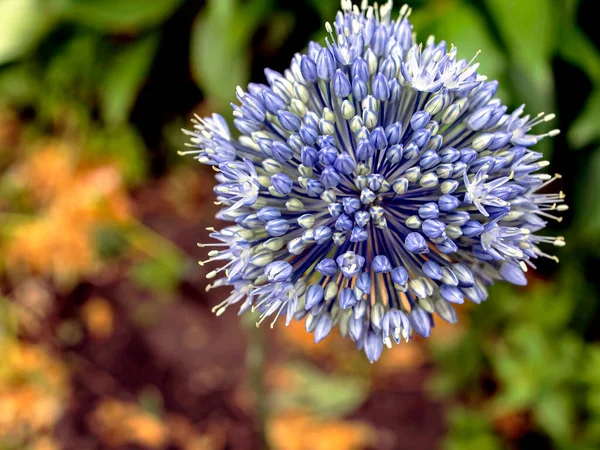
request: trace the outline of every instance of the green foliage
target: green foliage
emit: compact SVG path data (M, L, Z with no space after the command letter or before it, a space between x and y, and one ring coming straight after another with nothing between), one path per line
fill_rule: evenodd
M116 164L126 181L131 185L139 184L147 176L147 162L144 143L135 127L128 120L141 89L146 81L160 41L160 33L149 29L167 19L180 4L181 0L133 1L129 2L111 1L54 0L39 6L35 0L25 0L12 14L11 22L19 21L13 17L18 14L40 15L44 18L44 32L55 41L50 54L46 49L35 49L37 41L17 46L22 50L11 52L11 59L23 58L8 66L0 67L0 103L7 107L35 110L35 120L31 129L35 133L59 133L66 129L78 130L85 152L82 156L83 162L111 162ZM143 35L117 45L109 34L134 29L140 31L147 30ZM29 40L37 33L32 24L26 35ZM1 41L25 42L20 37L15 36ZM17 2L11 0L0 4L0 8L4 8ZM4 61L0 47L0 64ZM76 24L67 28L69 22Z
M589 433L585 425L577 421L582 411L593 412L584 399L597 389L600 371L600 359L587 356L597 354L597 345L585 343L577 329L588 303L596 301L577 268L571 267L556 284L537 283L526 289L517 289L501 285L494 288L490 300L470 311L470 323L477 326L469 327L463 338L451 345L438 345L434 347L434 354L441 367L440 373L433 382L433 387L446 387L440 391L446 395L463 392L476 410L486 413L491 418L528 411L540 431L548 435L560 446L575 443L600 445L600 441L582 437L582 431ZM480 386L482 378L491 376L496 382L498 391L490 399L475 387ZM469 364L470 360L476 360L478 364Z
M250 41L253 33L270 9L270 0L260 0L242 4L235 0L210 0L205 11L197 17L191 37L191 53L190 57L192 72L198 84L218 109L224 109L234 99L236 86L247 84L250 68Z
M478 382L480 378L485 356L481 350L480 345L477 339L479 336L474 335L469 339L462 339L458 342L453 344L449 347L442 342L435 346L431 346L431 351L441 370L443 376L434 377L429 382L429 387L434 394L442 397L450 395L462 389L467 386L472 386L472 396L481 395ZM461 358L454 358L448 355L451 351L454 354L460 354Z
M285 369L290 371L295 381L293 388L279 393L273 397L272 402L274 411L295 408L311 411L320 416L330 418L341 418L357 409L366 399L368 394L368 387L365 381L356 377L327 374L308 364L298 362L286 365Z
M581 148L594 142L600 140L600 128L598 125L598 119L600 116L600 90L596 90L591 95L587 101L584 109L581 114L571 127L568 136L571 143L575 148Z
M51 3L40 0L3 0L0 4L0 65L15 60L30 52L56 21L56 12Z
M511 58L512 66L510 72L511 80L519 98L526 102L533 111L547 111L553 109L553 79L551 69L550 60L554 52L556 43L556 10L553 6L552 0L486 0L485 4L499 30L503 42Z
M150 35L126 46L117 53L109 62L100 93L100 105L104 121L110 125L121 124L126 122L133 107L138 93L148 74L158 43L158 36Z
M558 43L558 50L561 57L572 64L578 67L586 73L590 79L597 83L600 81L600 56L595 46L583 32L582 30L573 25L567 25L563 31L560 39Z
M450 416L450 433L446 443L450 449L487 448L506 448L490 424L494 419L506 414L528 412L539 433L547 435L555 447L563 449L596 448L600 445L600 429L597 398L600 361L589 355L597 355L597 344L586 342L582 335L597 307L596 293L583 277L580 262L585 255L600 256L600 136L598 124L600 113L600 52L576 24L578 1L528 0L489 0L474 2L456 0L448 3L432 1L424 9L415 11L415 27L419 33L433 33L467 51L466 58L480 46L482 51L478 58L483 73L499 80L506 90L499 93L504 100L523 101L531 113L555 110L555 91L552 58L560 58L583 72L590 80L594 88L579 116L567 131L568 141L574 149L592 149L579 156L583 162L576 178L576 192L567 192L574 210L573 232L567 234L568 247L562 252L560 271L556 283L536 282L525 289L496 285L486 303L471 310L466 334L456 342L434 344L431 351L441 371L429 384L437 395L464 397L470 408L453 410ZM498 385L493 395L483 388L483 379ZM548 151L552 142L548 140L536 149Z
M181 277L181 265L178 260L167 258L169 259L151 259L144 261L138 263L131 268L130 275L133 281L141 287L154 292L165 293L173 293L178 285Z
M449 434L444 444L444 450L501 450L503 447L501 441L494 434L491 430L491 425L487 420L485 416L468 409L459 407L454 407L449 414Z
M65 18L79 24L93 28L103 32L129 32L156 26L168 18L181 4L183 0L65 0L64 14Z
M596 256L600 255L600 147L596 147L592 153L583 168L577 188L575 200L576 204L575 223L578 229L578 240L585 249Z
M130 268L130 275L133 281L141 287L151 291L166 294L173 293L185 275L187 258L180 249L168 240L155 233L151 229L137 226L124 231L124 235L129 244L145 257ZM163 298L169 301L169 296Z

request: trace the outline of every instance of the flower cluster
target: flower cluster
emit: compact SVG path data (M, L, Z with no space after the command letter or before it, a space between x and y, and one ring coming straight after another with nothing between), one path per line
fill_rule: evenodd
M207 275L217 280L209 287L229 286L232 294L214 309L219 315L230 305L241 302L241 311L258 310L262 318L285 316L287 321L305 319L306 330L314 333L316 343L326 337L336 324L343 336L349 336L372 362L378 359L384 346L410 339L413 332L428 337L434 325L434 314L451 323L458 320L453 305L468 299L478 304L487 298L487 286L500 279L519 285L526 284L525 272L539 256L549 257L538 244L564 245L564 239L535 235L563 206L563 194L541 193L557 177L535 172L547 165L541 154L528 149L545 137L557 135L557 130L544 134L531 133L534 126L552 119L553 115L524 116L522 107L511 113L495 96L498 84L477 73L478 64L457 58L457 48L429 39L425 45L417 44L408 17L411 10L405 5L394 21L391 1L380 7L354 5L344 0L334 24L326 24L330 37L323 46L311 41L306 55L296 54L284 74L266 69L268 85L250 83L246 91L236 90L240 105L233 105L234 123L241 135L235 139L221 116L194 120L189 152L200 162L214 166L218 183L214 190L222 207L217 218L236 223L219 231L211 230L215 241L208 262L221 261L223 266Z

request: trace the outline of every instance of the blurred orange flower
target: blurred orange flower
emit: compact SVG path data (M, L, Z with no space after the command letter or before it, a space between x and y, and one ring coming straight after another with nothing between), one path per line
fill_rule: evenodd
M30 272L54 277L58 284L64 285L81 275L92 271L94 264L94 252L88 235L84 229L78 228L71 221L55 220L44 216L40 216L16 229L6 252L6 265L13 272Z
M30 450L60 450L60 446L52 439L49 437L43 437L37 440L31 445Z
M18 182L38 202L39 208L36 216L14 228L5 256L8 269L15 273L35 273L51 277L60 285L67 285L82 276L93 272L99 264L94 244L94 231L104 222L122 223L130 219L130 204L117 168L110 165L88 168L77 168L72 161L75 150L67 144L50 142L38 151L30 155L13 173Z
M103 442L109 446L116 447L127 445L136 445L151 449L161 449L171 445L175 445L182 450L220 450L225 447L226 435L223 429L211 427L203 434L199 433L188 419L179 415L169 414L163 420L149 413L136 403L122 401L112 398L105 398L96 407L91 416L91 423L93 428Z
M38 202L45 204L52 200L56 195L68 189L75 172L75 163L73 155L75 149L70 145L64 142L52 140L37 145L22 163L18 165L12 175L16 183L29 192Z
M426 355L424 351L423 342L415 341L407 343L402 342L398 345L394 345L392 349L383 352L381 357L377 364L374 365L375 372L379 374L382 373L392 373L414 369L422 365L426 360Z
M92 297L82 306L82 314L83 320L88 330L93 337L102 340L107 339L112 334L114 325L114 312L112 306L106 299L98 297Z
M15 341L7 341L0 350L2 361L0 366L0 442L9 439L14 442L26 442L43 434L51 431L62 415L68 393L68 376L67 371L60 360L53 358L41 348Z
M169 415L165 421L167 426L173 443L177 444L181 450L221 450L225 448L226 444L226 432L222 425L209 423L207 431L203 434L199 434L192 424L187 418L177 415Z
M356 450L365 448L373 443L375 435L374 429L367 424L355 421L331 420L309 415L302 412L291 412L272 418L268 425L269 437L274 450Z
M112 446L120 446L130 444L135 444L154 449L162 448L168 442L168 431L166 426L156 417L145 411L137 404L108 398L101 401L94 411L92 417L92 424L96 432L104 442Z

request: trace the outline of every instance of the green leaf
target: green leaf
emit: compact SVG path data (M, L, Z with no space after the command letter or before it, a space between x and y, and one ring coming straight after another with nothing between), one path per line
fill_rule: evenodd
M532 60L547 60L551 55L556 44L555 30L556 26L555 8L552 0L485 0L485 4L498 27L502 38L511 54L522 63L526 64Z
M218 109L224 109L235 97L236 86L246 84L250 74L250 50L249 45L252 34L257 26L269 11L270 0L261 0L257 2L249 2L243 7L234 0L210 0L206 11L200 14L197 18L193 28L191 40L191 54L190 58L193 76L197 83L203 90L209 102L213 102Z
M21 108L34 104L41 92L41 85L36 69L33 65L24 63L12 66L0 71L0 96L2 104L8 104L12 107Z
M139 224L124 231L124 235L132 248L144 253L146 258L139 263L131 267L130 273L134 281L143 287L155 292L170 293L174 291L185 274L186 270L187 260L185 253L172 242L151 229Z
M575 223L572 228L577 230L577 234L576 238L584 245L587 251L592 251L600 256L600 146L593 153L587 163L582 164L583 172L581 176L581 180L577 183L577 192L576 199L577 203L575 221Z
M600 415L600 390L597 388L591 389L587 392L586 399L586 405L588 409L592 414L596 415Z
M236 86L246 84L248 80L250 67L246 44L234 42L230 34L226 33L218 39L213 38L223 29L229 29L230 26L220 23L216 16L206 15L200 15L197 19L192 32L191 57L192 71L197 84L201 87L208 100L214 102L217 108L223 108L234 99Z
M447 438L447 439L444 443L443 450L502 450L505 448L499 438L490 431L489 433L464 436Z
M429 347L435 360L439 367L439 371L428 381L427 385L433 394L442 397L446 397L464 388L468 388L474 393L478 392L475 386L478 386L482 371L484 368L484 360L481 346L478 339L472 333L466 335L457 342L449 343L441 341L433 341L429 342Z
M481 49L481 53L477 57L476 61L480 63L479 73L486 75L488 78L497 80L503 78L507 63L505 55L498 46L490 34L489 29L479 11L472 5L465 3L459 3L452 8L439 20L434 28L436 36L456 46L459 52L459 57L469 60ZM502 97L505 104L507 95L503 93Z
M600 345L597 344L593 345L589 345L586 349L586 353L583 359L584 368L579 374L580 379L585 383L598 390L600 390ZM594 412L600 414L600 396L596 396L595 400L596 408L594 408Z
M0 65L19 58L29 52L52 26L55 22L56 18L55 10L46 2L39 0L2 0L0 3Z
M582 30L575 26L573 26L563 33L559 42L559 53L565 60L578 67L588 75L593 80L597 83L600 83L600 54L595 46L585 34Z
M551 112L555 109L554 98L554 85L551 61L552 56L556 49L557 36L556 31L557 13L553 0L485 0L485 4L500 33L503 42L509 54L511 65L508 72L511 84L520 103L526 103L528 111L535 114L540 111ZM547 158L552 144L551 140L543 140L537 146L536 150L544 152ZM550 125L546 124L536 128L536 132L545 132Z
M484 414L474 409L469 409L461 407L454 407L448 412L449 431L443 444L442 448L446 450L500 450L503 448L500 441L495 435L488 419Z
M122 49L112 59L107 69L105 78L100 91L100 103L103 119L110 125L121 124L127 121L134 105L138 94L149 72L159 40L158 35L151 35L133 43Z
M572 434L574 425L575 411L575 407L572 396L567 392L558 391L549 392L537 401L534 406L534 416L536 421L543 430L556 440L563 441L568 441Z
M137 30L154 26L162 22L172 15L182 2L182 0L69 0L64 12L65 18L83 25L97 29L104 32L113 32Z
M46 67L46 82L51 85L51 89L60 89L66 91L72 90L79 95L90 87L97 79L97 73L103 60L104 55L102 38L95 33L86 30L76 32L62 45L56 49ZM84 87L80 86L85 83Z
M559 30L558 43L558 52L562 58L581 69L596 83L600 83L600 53L595 45L592 41L578 25L577 20L577 14L579 6L579 0L565 0L557 5L560 10L560 18L561 26Z
M130 268L130 274L133 281L141 287L154 292L163 293L170 293L174 292L178 285L181 278L182 269L174 267L172 264L167 264L163 261L150 259L146 261L140 262Z
M527 105L526 111L531 114L536 114L540 112L553 111L555 107L554 104L554 84L551 65L549 61L532 59L529 64L518 64L509 69L509 78L511 83L514 87L518 101ZM536 146L536 151L540 151L542 147L546 147L550 141L544 139ZM542 124L536 128L536 132L541 133L539 132L552 126Z
M342 417L356 410L366 399L368 392L368 387L365 381L355 377L328 374L306 363L295 363L286 365L287 370L292 370L300 381L293 389L277 393L273 399L275 410L282 410L292 408L302 408L307 409L323 417L336 418Z
M577 12L579 5L580 0L564 0L563 7L564 16L563 20L565 20L567 24L572 24L576 22L577 18Z
M585 436L586 440L590 441L596 444L600 441L600 416L596 416L588 419L586 425ZM597 445L588 445L580 450L588 450L591 448L597 448ZM565 450L572 450L568 447L565 447Z
M494 409L498 412L503 413L520 410L531 407L536 402L537 386L537 379L532 377L528 367L524 367L517 361L504 357L499 357L495 355L495 370L500 373L504 383L504 389L494 397Z
M572 125L568 132L568 139L570 144L576 148L581 148L599 139L600 139L600 127L598 124L598 119L600 116L600 88L597 88L588 99L584 109Z
M557 332L563 329L572 318L574 309L577 304L573 301L572 294L575 290L569 285L583 282L578 278L578 272L568 277L562 277L566 280L558 285L555 283L538 283L533 289L523 290L516 289L511 286L506 286L500 289L506 288L505 298L509 296L516 308L511 312L515 319L522 323L536 323L540 329L546 330L551 333ZM551 299L552 308L549 308L548 299ZM572 277L575 283L570 282Z

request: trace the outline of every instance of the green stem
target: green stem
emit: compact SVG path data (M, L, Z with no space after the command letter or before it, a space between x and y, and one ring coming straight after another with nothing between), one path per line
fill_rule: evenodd
M269 448L266 429L267 411L267 398L264 380L266 359L265 344L265 337L262 329L255 325L255 316L249 313L243 322L247 338L246 365L248 380L255 397L255 427L259 442L258 448L268 450Z
M150 257L160 260L162 255L168 253L173 254L182 259L187 259L187 253L169 239L166 238L149 227L136 220L132 220L131 224L127 227L123 228L123 234L132 246L146 254Z

